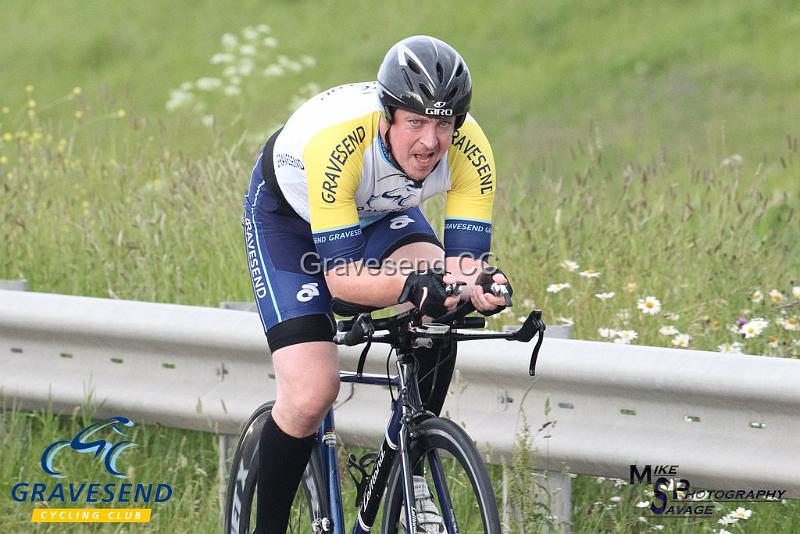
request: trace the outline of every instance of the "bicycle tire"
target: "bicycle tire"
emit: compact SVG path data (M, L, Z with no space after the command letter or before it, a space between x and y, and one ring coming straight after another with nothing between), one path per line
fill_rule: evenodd
M259 464L259 440L263 426L272 409L274 402L268 402L258 408L251 416L243 428L231 465L226 495L224 515L224 534L251 534L254 527L254 506ZM303 492L296 495L290 519L288 533L326 532L312 529L316 521L319 526L325 518L329 518L327 492L324 482L321 459L317 448L315 447L302 478L300 486Z
M421 461L437 507L441 509L438 491L431 479L429 453L436 451L445 463L445 474L444 483L451 495L458 495L458 503L453 506L458 532L500 534L501 529L495 494L486 468L474 443L463 429L448 419L432 417L421 422L414 431L408 452L413 473L418 473ZM405 531L400 522L403 497L402 463L399 455L392 468L387 485L382 528L383 534L394 534Z

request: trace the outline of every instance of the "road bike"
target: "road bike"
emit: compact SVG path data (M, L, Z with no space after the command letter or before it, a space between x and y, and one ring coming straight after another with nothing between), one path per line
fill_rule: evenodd
M417 510L418 498L427 496L434 505L447 534L474 533L499 534L501 530L495 495L487 470L473 441L458 424L423 409L419 387L419 365L413 349L452 346L458 342L493 339L528 342L538 335L529 363L529 374L533 376L545 329L541 311L533 309L519 329L512 332L474 332L486 326L484 316L466 316L474 310L470 302L465 302L432 323L423 323L420 312L414 309L386 318L372 318L375 309L334 300L334 313L351 319L339 321L334 343L351 346L365 343L356 372L340 371L341 383L369 384L388 387L392 404L392 413L380 448L359 458L350 455L346 464L357 485L357 518L350 533L365 534L373 528L382 505L381 533L422 533L419 519L427 510ZM346 534L333 407L318 430L317 442L305 471L293 506L289 529L293 533L323 533ZM254 529L259 441L262 427L274 404L270 402L259 407L246 423L233 458L225 506L224 533L229 534L250 534ZM390 345L397 373L386 375L363 373L363 367L371 345L380 343ZM456 354L454 350L441 357L434 369ZM503 287L492 283L491 290L496 294L504 294ZM458 293L457 285L448 286L448 293ZM506 303L510 305L510 294L506 293Z

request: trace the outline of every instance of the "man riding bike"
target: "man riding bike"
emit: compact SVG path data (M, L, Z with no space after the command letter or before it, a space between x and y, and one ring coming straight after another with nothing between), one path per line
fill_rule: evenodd
M503 309L504 297L486 293L474 282L484 269L491 242L492 206L495 190L495 166L489 142L469 113L472 88L470 73L462 57L451 46L433 37L415 36L400 41L389 50L379 70L377 82L350 84L330 89L305 102L267 142L253 169L243 220L251 282L274 365L278 396L260 440L256 533L284 534L292 501L313 446L316 431L339 390L339 372L331 298L382 308L407 301L432 318L438 317L464 299L470 299L478 311L488 315ZM439 415L456 359L451 347L419 350L421 389L426 408ZM418 205L440 192L447 192L443 247ZM459 280L467 283L461 296L445 294L445 285ZM440 533L438 517L420 518L420 527ZM423 503L416 508L436 517L436 507ZM498 270L491 276L499 285L509 282Z

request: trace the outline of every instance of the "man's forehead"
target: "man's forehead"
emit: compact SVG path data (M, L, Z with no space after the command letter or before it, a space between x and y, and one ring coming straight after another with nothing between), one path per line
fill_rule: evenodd
M395 115L401 113L400 118L412 118L414 119L428 121L452 120L452 117L448 117L434 116L417 113L413 111L399 108L395 111Z

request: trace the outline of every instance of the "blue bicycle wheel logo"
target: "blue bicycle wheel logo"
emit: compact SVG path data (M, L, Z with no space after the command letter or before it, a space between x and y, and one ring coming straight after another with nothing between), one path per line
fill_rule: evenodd
M64 474L54 468L53 464L56 454L66 446L79 453L94 453L94 457L103 463L108 472L118 478L128 478L117 469L116 463L121 453L128 448L137 446L130 440L124 440L117 443L112 443L102 439L94 439L89 441L92 437L104 428L109 427L116 433L122 436L127 436L123 429L132 427L135 423L127 417L116 416L94 423L82 430L70 440L60 440L53 443L46 448L42 455L40 464L45 473L57 478L65 478Z

